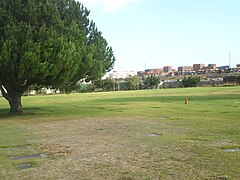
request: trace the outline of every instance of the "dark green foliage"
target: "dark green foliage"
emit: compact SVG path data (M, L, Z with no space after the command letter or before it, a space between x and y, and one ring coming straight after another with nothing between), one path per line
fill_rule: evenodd
M141 89L143 87L143 83L140 77L138 76L131 76L125 79L127 88L127 90L134 90Z
M100 91L112 91L116 89L117 85L116 81L113 79L112 79L108 78L110 79L106 79L99 81L97 81L93 84L95 84L97 89Z
M65 89L69 91L76 87L76 83L81 79L88 81L101 78L106 72L112 69L115 60L112 49L97 29L94 23L88 19L89 11L81 4L73 0L0 0L0 87L4 96L9 102L11 108L11 112L21 112L22 107L21 102L21 97L23 93L30 85L43 86L48 86Z
M144 80L144 84L146 88L150 88L149 87L153 89L153 88L158 86L160 82L160 78L152 75L150 76L149 76L145 79Z
M231 76L227 76L223 78L224 83L226 83L234 85L234 84L239 85L240 83L240 74L239 76L233 75L229 75Z
M240 74L237 78L237 84L240 85Z
M182 80L184 88L185 87L196 87L197 85L200 81L200 77L196 76L187 76L189 77L184 76L183 80Z

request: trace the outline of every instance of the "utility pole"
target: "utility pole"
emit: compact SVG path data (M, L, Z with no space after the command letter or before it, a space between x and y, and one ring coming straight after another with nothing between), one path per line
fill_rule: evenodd
M231 52L229 50L229 68L231 68Z

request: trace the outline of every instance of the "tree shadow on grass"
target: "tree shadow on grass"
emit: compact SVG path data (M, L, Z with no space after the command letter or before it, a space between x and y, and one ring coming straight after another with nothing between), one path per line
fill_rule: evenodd
M28 108L23 108L23 112L21 113L13 114L9 113L9 109L8 108L0 109L0 120L3 119L4 119L15 117L20 117L25 116L23 117L33 116L31 117L35 116L39 116L42 115L47 114L46 112L47 110L42 108L36 107L26 107Z
M70 104L68 103L64 104L60 104L38 107L24 107L23 109L24 113L15 115L9 114L9 109L7 108L0 109L0 119L7 119L16 116L18 117L15 119L20 119L24 118L28 119L32 119L40 117L59 116L63 117L68 116L85 116L98 115L107 111L123 112L125 109L129 109L128 105L130 105L134 102L138 102L143 103L152 102L156 103L157 102L165 104L168 103L184 102L186 95L172 96L152 96L132 97L123 97L102 99L92 100L92 104L88 106L84 104L78 103L80 104ZM232 103L240 98L239 95L234 95L229 94L225 95L210 95L208 94L200 96L195 96L190 94L190 95L186 97L190 100L191 104L201 105L206 104L212 105L213 104L221 103L225 106L233 106L237 108L239 107L239 104ZM97 107L95 103L100 104Z
M0 119L3 118L7 118L11 116L11 114L9 114L9 109L5 108L6 109L0 109Z

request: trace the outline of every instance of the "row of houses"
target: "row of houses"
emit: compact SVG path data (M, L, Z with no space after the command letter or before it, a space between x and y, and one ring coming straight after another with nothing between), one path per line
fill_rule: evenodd
M205 64L194 64L191 66L181 66L176 70L171 67L173 66L165 66L162 68L151 69L147 69L144 71L139 71L138 70L137 75L141 77L151 75L158 75L162 76L169 75L175 75L187 73L198 72L210 72L223 71L227 69L230 69L230 67L229 65L223 66L218 66L218 68L216 64L208 64L206 67ZM237 70L238 68L240 72L240 64L237 64L236 67Z
M146 75L163 75L161 76L174 72L175 70L171 67L173 66L164 66L163 68L147 69L144 71L138 71L137 74L138 76L142 77Z
M217 67L216 64L209 64L206 66L203 64L193 64L193 66L184 66L178 67L178 72L189 72L194 71L196 72L202 70L216 70L218 68L223 68L221 67ZM224 68L226 68L225 65ZM230 66L226 67L229 68L229 67Z

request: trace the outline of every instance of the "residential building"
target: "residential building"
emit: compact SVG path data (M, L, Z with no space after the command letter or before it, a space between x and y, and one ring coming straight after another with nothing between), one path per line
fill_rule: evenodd
M145 75L145 71L137 71L137 75L140 77L143 77Z
M228 65L224 66L220 66L216 68L219 70L223 70L228 69L231 67Z
M114 71L110 73L105 76L104 78L110 78L119 79L123 79L128 78L128 77L137 75L136 72L132 71Z
M178 67L178 72L189 72L193 70L193 66L180 66L182 67Z
M208 64L207 68L209 69L207 70L216 70L216 64Z
M216 69L216 64L208 64L208 66L203 67L202 70L207 71L215 71Z
M203 64L193 64L193 71L198 71L202 70L205 65Z
M163 67L163 72L166 73L172 72L172 66L167 66Z
M145 71L145 75L157 75L162 73L162 69L158 68L156 69L146 69Z

